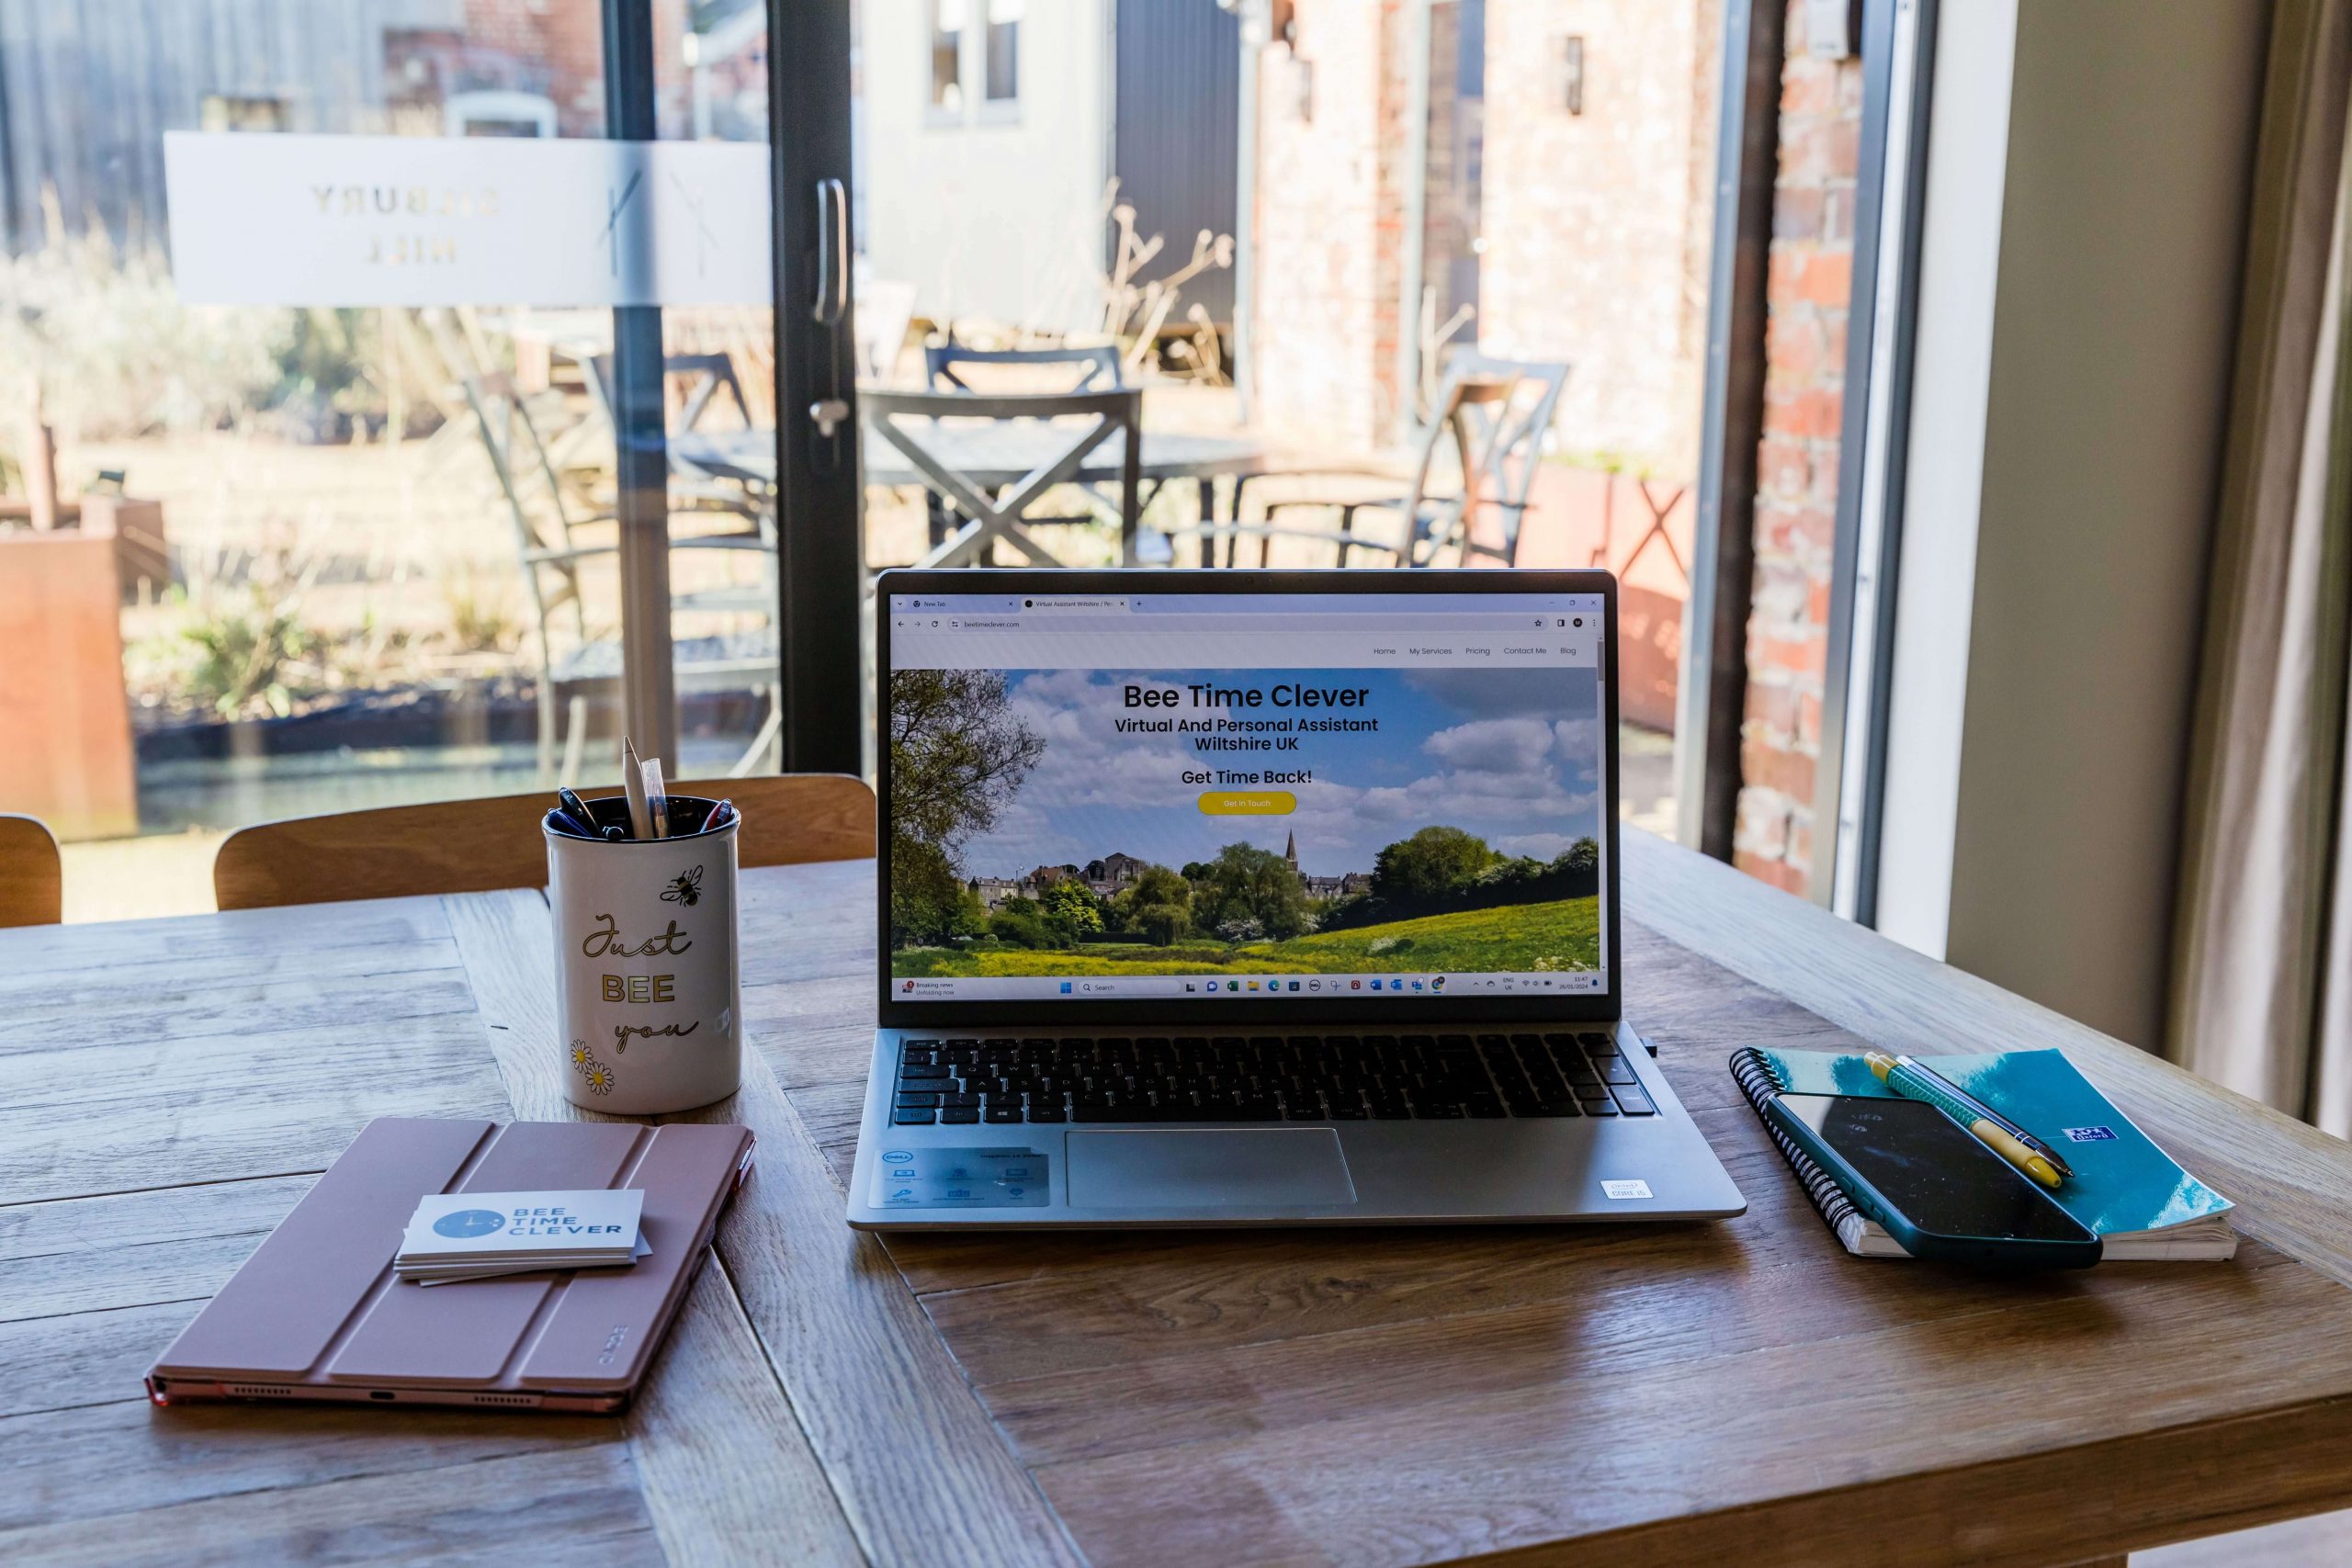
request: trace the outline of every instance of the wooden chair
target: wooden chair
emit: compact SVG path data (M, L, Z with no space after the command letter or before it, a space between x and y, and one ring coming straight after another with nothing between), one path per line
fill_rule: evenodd
M59 923L62 918L62 863L56 842L41 820L28 816L0 815L0 928Z
M308 903L545 886L548 867L539 823L554 802L550 791L334 814L253 826L232 832L221 844L213 865L216 900L222 910ZM873 793L860 778L836 774L802 774L679 782L670 786L673 794L732 800L743 815L738 859L746 867L872 857L876 852L876 812Z

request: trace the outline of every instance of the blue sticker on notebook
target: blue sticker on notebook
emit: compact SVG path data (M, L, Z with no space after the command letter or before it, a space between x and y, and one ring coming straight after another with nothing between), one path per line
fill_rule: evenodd
M2084 1127L2071 1127L2064 1129L2065 1136L2071 1141L2077 1143L2112 1142L2117 1140L2117 1135L2112 1128L2105 1126L2087 1126Z

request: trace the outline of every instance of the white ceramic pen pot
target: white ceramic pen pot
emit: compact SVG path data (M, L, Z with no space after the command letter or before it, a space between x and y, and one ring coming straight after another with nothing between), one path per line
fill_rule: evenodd
M724 828L667 839L589 840L546 827L549 863L548 894L554 919L563 1081L571 1102L598 1111L653 1115L701 1107L733 1094L740 1083L741 1021L739 953L737 841L741 818L731 813ZM673 795L668 800L673 822L701 823L715 803ZM599 826L628 821L624 797L588 801Z

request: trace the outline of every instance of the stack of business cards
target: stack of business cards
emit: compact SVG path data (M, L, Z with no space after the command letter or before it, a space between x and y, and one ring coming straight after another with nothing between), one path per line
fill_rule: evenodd
M394 1267L400 1280L433 1284L519 1273L627 1265L650 1251L639 1235L644 1192L635 1189L438 1194L423 1198L410 1220Z

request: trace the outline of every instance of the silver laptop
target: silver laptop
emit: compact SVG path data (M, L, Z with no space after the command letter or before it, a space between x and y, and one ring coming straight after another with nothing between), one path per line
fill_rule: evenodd
M863 1229L1115 1227L1696 1218L1739 1214L1745 1202L1621 1010L1615 580L1602 572L909 571L884 573L877 587L880 1015L847 1213Z

